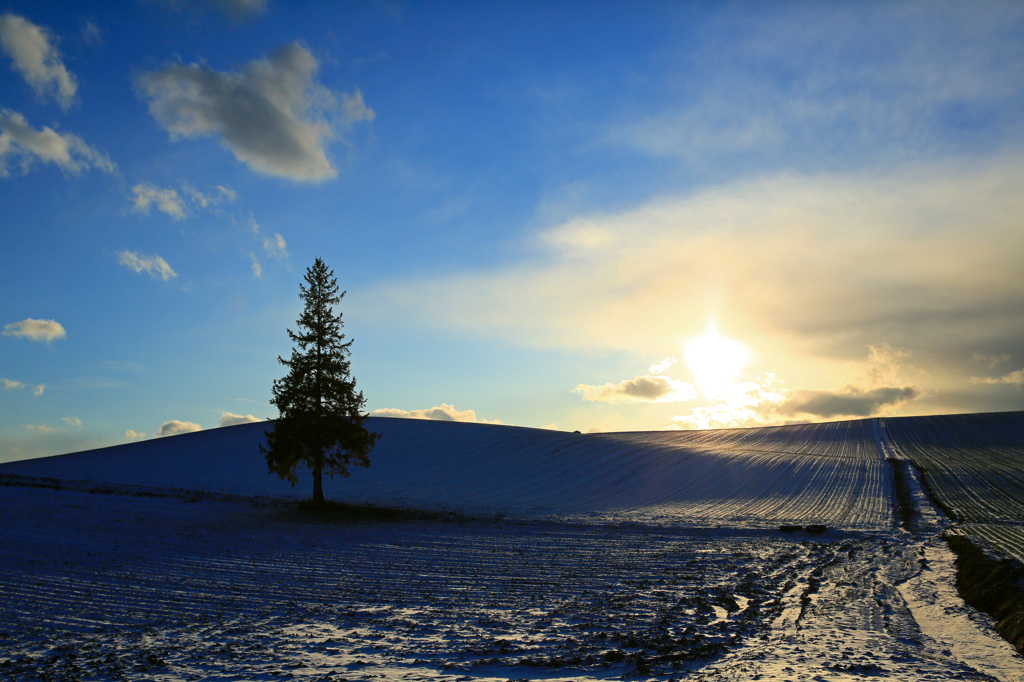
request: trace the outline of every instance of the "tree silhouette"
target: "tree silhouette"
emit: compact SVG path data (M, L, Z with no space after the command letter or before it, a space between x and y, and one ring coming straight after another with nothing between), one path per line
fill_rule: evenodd
M349 465L369 467L369 454L379 436L363 427L367 416L362 412L365 400L361 392L356 392L356 380L351 377L349 357L352 340L344 341L342 314L333 310L347 292L340 292L334 274L319 257L305 274L305 285L300 284L300 297L306 306L297 321L297 332L288 329L287 333L294 344L290 359L278 357L278 361L289 369L287 375L273 383L271 404L276 406L280 414L272 431L266 432L267 446L259 449L266 457L269 471L295 485L297 481L296 468L301 464L309 468L313 475L313 504L323 505L323 474L349 476Z

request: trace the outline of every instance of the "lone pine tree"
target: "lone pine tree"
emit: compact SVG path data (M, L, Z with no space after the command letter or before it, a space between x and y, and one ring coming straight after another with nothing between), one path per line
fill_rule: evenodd
M364 398L350 374L351 341L344 341L342 314L333 310L347 292L340 292L334 274L319 257L305 274L305 285L300 284L300 297L306 305L297 322L297 332L288 329L287 333L294 344L290 359L277 358L289 370L286 376L273 383L271 404L276 406L280 414L272 431L266 432L267 446L259 446L267 461L269 470L294 485L297 481L296 468L302 463L313 473L313 503L320 506L324 501L322 474L349 476L349 465L369 467L369 455L379 435L365 429Z

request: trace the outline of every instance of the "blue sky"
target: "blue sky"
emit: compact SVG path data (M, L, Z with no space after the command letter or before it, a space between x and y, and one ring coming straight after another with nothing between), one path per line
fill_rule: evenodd
M0 460L39 456L275 416L267 401L300 306L297 288L306 267L322 256L348 292L341 307L353 346L352 369L371 413L484 421L581 431L745 426L870 416L1024 409L1024 7L1019 3L587 3L157 2L7 3L0 7L0 346Z

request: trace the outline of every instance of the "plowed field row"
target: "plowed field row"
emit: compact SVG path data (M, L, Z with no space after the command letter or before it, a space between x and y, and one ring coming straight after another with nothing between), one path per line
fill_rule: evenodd
M958 521L973 523L989 523L997 521L1024 522L1024 412L886 419L886 426L894 445L918 467L923 471L926 483L940 505Z
M1024 561L1024 432L1024 413L1018 412L886 419L885 425L893 444L920 469L932 496L953 519L962 523L957 530L1007 555Z
M681 661L716 657L749 637L761 636L783 607L782 598L796 580L827 560L825 551L792 543L792 538L693 531L669 534L587 527L445 523L341 523L329 528L271 510L214 502L195 503L191 526L183 517L181 501L9 488L0 500L7 524L0 534L5 550L0 560L0 648L18 664L0 671L0 679L37 679L36 670L50 676L204 678L255 678L274 671L358 673L360 665L465 670L478 666L574 667L603 675L612 668L624 673L625 649L665 673ZM30 498L35 505L32 517L22 511Z
M892 480L878 446L873 420L730 431L580 434L492 425L377 418L369 426L382 434L369 469L354 471L352 477L324 480L325 495L332 500L520 519L545 519L593 522L633 522L677 526L773 528L781 524L822 523L835 528L882 531L893 524ZM266 424L251 424L58 457L5 464L0 471L16 475L212 491L248 495L306 497L309 493L308 473L300 472L300 486L293 488L268 474L258 449Z

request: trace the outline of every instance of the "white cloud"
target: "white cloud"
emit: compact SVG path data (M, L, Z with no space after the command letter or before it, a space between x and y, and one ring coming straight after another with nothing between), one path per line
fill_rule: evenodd
M164 189L148 183L140 183L131 188L134 195L132 211L136 212L149 213L150 207L155 204L160 211L176 219L181 220L187 216L187 209L182 198L175 189L168 188Z
M224 411L221 415L218 426L222 427L263 421L250 414L243 415L239 415Z
M45 384L39 384L34 387L33 391L33 395L38 397L44 394L45 388Z
M283 237L278 233L274 233L273 237L266 236L262 231L258 223L250 212L248 217L253 238L261 245L266 256L281 261L288 258L287 245ZM263 274L263 264L255 252L250 252L250 257L253 273L256 278L261 279Z
M407 330L412 323L441 328L452 334L474 333L532 347L661 354L702 333L712 317L753 352L750 372L776 371L794 384L847 385L852 380L833 376L866 346L886 339L895 347L915 347L933 368L964 363L964 348L1016 344L1024 335L1024 318L1011 312L1024 309L1020 275L1024 270L1024 235L1017 217L1024 214L1024 193L1020 192L1023 158L999 160L985 165L905 168L890 175L778 175L734 182L687 196L652 200L630 210L573 218L537 233L535 253L510 266L385 283L359 297L360 316L387 319ZM879 377L891 368L880 357L874 371Z
M397 417L443 421L474 422L500 424L499 420L492 420L478 419L474 410L459 411L452 405L443 402L440 406L424 409L408 411L394 408L386 408L375 410L370 415L380 417Z
M51 319L47 320L28 318L19 322L6 324L2 335L28 339L33 341L49 343L54 340L66 338L66 331L61 324Z
M118 252L118 263L138 273L145 272L155 278L166 282L178 276L175 272L163 258L155 254L150 256L127 250Z
M55 430L51 427L47 425L43 424L27 424L24 428L43 434L47 434L54 433Z
M307 49L296 42L287 45L268 57L250 62L242 72L218 72L201 63L169 65L159 71L144 74L138 81L140 93L148 102L151 114L171 135L172 139L216 136L240 160L259 172L300 181L319 182L338 175L326 155L326 144L356 122L373 119L373 112L363 104L361 93L338 96L314 80L319 63Z
M777 408L786 398L788 392L780 386L773 375L766 374L753 381L738 382L727 385L717 394L714 402L707 405L700 405L690 409L687 414L673 416L671 419L676 427L680 424L686 427L699 429L752 427L778 423L781 419Z
M46 28L34 24L23 17L10 13L0 14L0 47L13 61L13 68L20 73L40 97L47 96L53 97L66 112L76 100L77 84L75 77L67 70L55 45L56 39Z
M1013 371L1003 376L994 378L990 377L971 377L970 383L996 385L1000 384L1024 386L1024 368L1021 369Z
M203 208L211 206L217 206L223 203L236 201L238 197L237 192L221 185L214 186L212 192L206 193L188 184L183 184L182 189L189 197L193 202Z
M614 384L608 383L598 386L579 384L572 392L579 394L584 401L616 403L642 403L683 402L697 399L697 392L691 384L664 376L641 375L631 379L622 381Z
M60 134L48 126L36 131L21 114L7 109L0 109L0 177L10 177L9 161L17 160L22 173L27 172L35 161L54 163L64 171L73 174L94 167L110 173L116 173L116 167L106 154L89 146L78 136L70 133Z
M2 387L6 390L13 390L25 388L25 384L21 382L4 378L2 380Z
M75 427L80 428L82 427L82 422L80 418L74 417L63 417L62 420L68 424Z
M655 375L663 374L673 367L677 362L677 358L670 356L665 358L660 362L653 365L649 368L649 373Z
M161 437L195 432L203 430L200 424L175 420L171 420L164 423L158 430L156 436Z
M141 432L137 432L131 429L125 429L125 438L130 441L139 440L146 438L147 433Z

